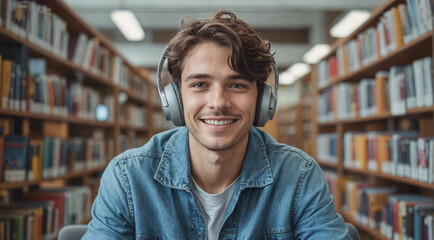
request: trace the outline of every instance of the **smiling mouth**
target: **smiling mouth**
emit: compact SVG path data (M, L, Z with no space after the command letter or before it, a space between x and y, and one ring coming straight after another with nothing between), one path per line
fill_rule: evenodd
M202 122L203 122L210 125L219 126L228 125L233 123L237 120L233 120L234 119L230 120L202 120Z

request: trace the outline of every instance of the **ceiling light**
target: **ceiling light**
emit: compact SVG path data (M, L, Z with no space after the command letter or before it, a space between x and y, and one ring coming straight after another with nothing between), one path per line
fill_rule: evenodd
M311 67L309 64L303 63L295 63L285 71L279 74L279 83L285 85L290 85L294 83L301 77L305 75L311 71Z
M298 78L294 75L288 71L285 71L279 74L279 84L286 85L290 85L294 83Z
M338 38L344 38L348 36L349 35L361 25L369 18L371 14L369 11L365 10L351 10L351 11L347 13L344 17L331 28L330 31L331 36Z
M305 63L294 63L288 70L289 72L298 78L299 78L305 75L311 71L311 66Z
M304 62L311 64L315 64L317 63L325 56L330 52L330 45L326 44L317 44L314 46L308 51L303 55L303 58Z
M121 10L117 11L113 11L111 14L111 18L112 20L116 25L125 37L130 41L140 41L144 39L145 38L145 34L140 24L135 16L131 11L124 10Z

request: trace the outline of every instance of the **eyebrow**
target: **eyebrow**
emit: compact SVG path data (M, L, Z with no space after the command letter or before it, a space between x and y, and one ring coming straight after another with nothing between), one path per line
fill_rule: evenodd
M196 74L192 74L186 77L187 78L183 81L186 82L196 79L200 79L211 78L211 75L207 74L200 73ZM242 75L238 74L234 74L236 75L231 75L225 78L228 80L232 80L245 79Z

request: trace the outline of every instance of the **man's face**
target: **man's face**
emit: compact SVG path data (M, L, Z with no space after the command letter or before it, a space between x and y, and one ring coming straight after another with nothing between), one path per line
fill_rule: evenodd
M181 91L186 125L190 133L190 146L199 146L199 144L209 150L216 151L228 150L236 146L241 143L247 144L248 137L248 133L253 123L255 114L256 102L258 93L256 83L243 78L240 74L231 69L228 64L229 48L220 46L214 43L207 42L199 44L192 48L184 60L183 70L181 76Z

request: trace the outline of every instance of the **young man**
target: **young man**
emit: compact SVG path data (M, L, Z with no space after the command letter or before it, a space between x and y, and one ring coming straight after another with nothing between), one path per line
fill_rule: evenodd
M92 220L84 239L291 239L350 239L344 221L337 213L320 168L310 156L295 148L278 143L267 134L253 126L257 121L257 105L263 100L258 95L271 72L274 61L268 42L261 40L256 31L232 13L223 11L213 14L209 19L192 21L182 25L182 29L170 41L166 55L168 59L168 68L180 92L179 106L184 127L157 134L143 147L127 151L112 160L102 176L100 190L92 209Z

